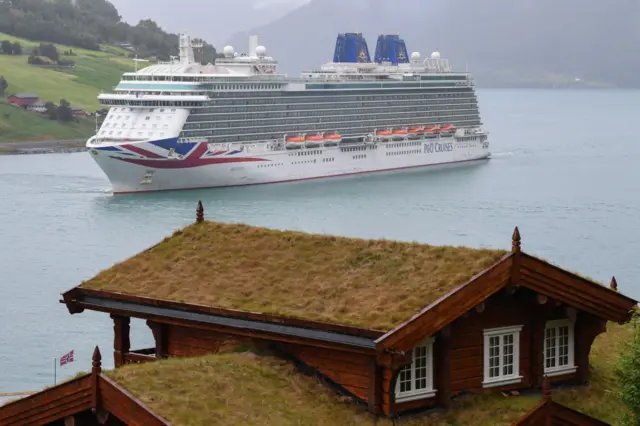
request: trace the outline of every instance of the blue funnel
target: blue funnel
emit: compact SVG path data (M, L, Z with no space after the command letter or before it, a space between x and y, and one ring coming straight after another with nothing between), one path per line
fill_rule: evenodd
M402 63L409 63L409 58L405 42L397 35L380 35L378 38L375 55L375 62L380 63L385 62L389 62L395 65Z
M346 33L338 35L336 42L333 62L340 63L370 63L371 61L367 43L361 33Z

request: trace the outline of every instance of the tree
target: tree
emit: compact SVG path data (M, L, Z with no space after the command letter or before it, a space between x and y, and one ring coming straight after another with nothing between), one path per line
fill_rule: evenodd
M2 76L0 76L0 97L4 97L5 92L9 85L6 79Z
M22 55L23 51L21 44L19 42L15 42L14 44L13 42L13 54L16 55Z
M12 54L13 52L13 44L10 42L6 40L3 40L0 44L0 49L3 53L8 54Z
M48 101L45 105L46 110L46 114L50 120L57 120L57 106L53 103Z
M64 99L61 99L60 103L57 109L57 119L62 122L69 122L73 120L73 116L69 102Z
M58 61L59 59L59 53L56 48L55 45L48 43L50 44L41 43L39 47L40 55L43 56L50 58L53 61Z
M615 368L616 375L620 384L620 390L616 395L629 412L621 414L620 425L625 426L640 426L640 313L635 312L631 325L633 334L628 342L626 343L625 348Z

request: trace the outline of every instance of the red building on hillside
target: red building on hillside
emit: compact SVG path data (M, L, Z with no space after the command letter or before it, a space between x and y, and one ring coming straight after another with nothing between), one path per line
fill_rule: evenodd
M8 102L13 105L25 107L39 102L39 98L37 95L29 93L18 93L8 97Z

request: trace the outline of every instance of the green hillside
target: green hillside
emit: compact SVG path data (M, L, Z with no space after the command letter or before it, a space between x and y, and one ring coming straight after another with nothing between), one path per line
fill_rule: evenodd
M82 139L90 137L94 132L95 125L93 119L84 119L77 123L71 123L67 124L40 117L15 106L11 106L4 102L0 102L0 142L7 141L61 140Z
M93 51L77 48L71 48L75 56L60 56L75 62L75 69L57 70L37 67L27 63L28 55L12 55L0 54L0 73L9 83L5 96L22 92L36 93L43 103L49 101L57 104L64 98L73 106L81 107L88 112L93 112L100 108L97 97L101 91L110 91L119 81L123 73L134 70L134 62L122 54L121 49L110 47L104 51ZM0 104L0 141L44 140L55 139L71 139L88 137L93 133L94 125L93 119L81 120L81 124L64 124L6 105L6 99L2 99L5 104ZM0 39L20 43L25 54L41 43L30 41L0 33ZM60 53L69 50L68 46L56 45ZM11 117L5 117L8 112Z

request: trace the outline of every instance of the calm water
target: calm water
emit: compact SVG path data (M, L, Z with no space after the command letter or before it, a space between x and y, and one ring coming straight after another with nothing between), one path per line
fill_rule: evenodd
M89 369L91 353L96 343L102 348L107 367L112 367L112 323L107 315L89 312L71 316L59 301L61 294L116 262L133 255L194 220L197 200L203 199L208 219L324 233L509 249L513 226L520 226L524 250L605 282L615 273L622 291L640 299L640 284L633 280L640 272L637 255L640 251L640 198L638 194L640 145L635 128L640 92L487 90L479 92L482 116L491 134L493 159L485 164L443 171L423 171L267 186L114 197L108 193L109 183L86 153L0 157L0 362L0 392L34 390L53 383L53 359L75 348L76 362L57 369L58 380ZM142 322L133 322L132 347L146 347L152 344L151 333Z

